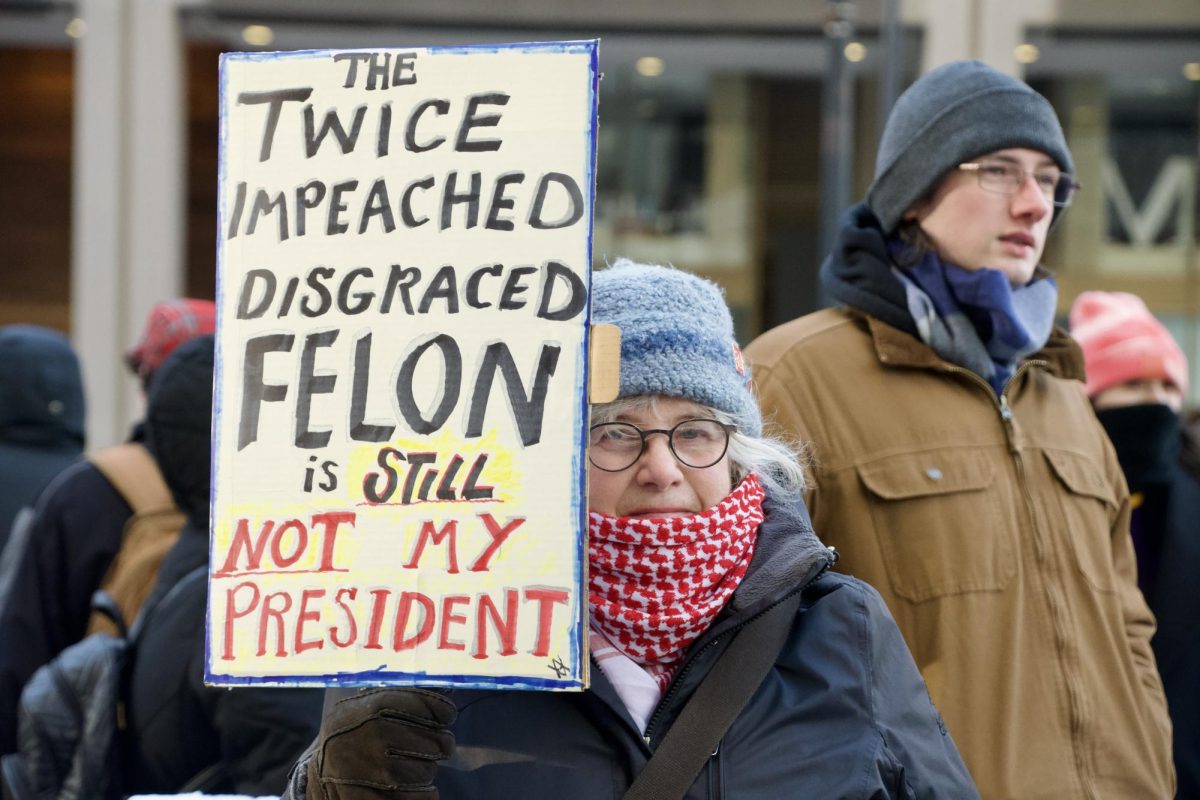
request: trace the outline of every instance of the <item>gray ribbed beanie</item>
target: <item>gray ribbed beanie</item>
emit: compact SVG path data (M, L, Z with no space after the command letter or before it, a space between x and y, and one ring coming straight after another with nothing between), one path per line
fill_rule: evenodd
M1023 147L1046 153L1067 173L1074 173L1073 162L1055 111L1046 99L1024 83L977 61L957 61L938 67L920 78L898 98L886 124L878 149L874 180L867 193L866 203L880 221L885 232L893 232L908 209L931 190L948 171L973 158L1001 149Z
M749 370L735 341L732 320L721 289L712 282L675 268L638 264L622 258L608 268L596 271L592 279L592 322L615 324L621 331L620 396L657 395L683 398L729 413L742 433L757 437L763 432L759 407L751 391Z

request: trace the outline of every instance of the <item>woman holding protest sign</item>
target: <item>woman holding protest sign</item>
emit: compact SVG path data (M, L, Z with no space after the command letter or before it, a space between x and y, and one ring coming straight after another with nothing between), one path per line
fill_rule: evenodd
M801 499L802 467L789 447L762 434L762 422L721 293L715 285L680 271L622 261L593 277L592 318L622 329L620 398L592 409L589 494L592 684L584 693L398 689L367 690L327 704L321 735L293 770L288 797L327 800L354 798L651 797L976 797L974 786L880 597L865 584L829 571L836 557L815 538Z

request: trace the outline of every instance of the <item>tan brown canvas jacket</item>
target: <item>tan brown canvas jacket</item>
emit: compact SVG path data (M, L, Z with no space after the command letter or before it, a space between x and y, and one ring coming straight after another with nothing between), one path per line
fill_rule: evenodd
M1174 790L1169 717L1150 644L1155 622L1136 585L1128 492L1113 450L1084 396L1080 353L1066 334L1056 329L1045 349L1021 364L1000 398L981 377L944 361L919 340L860 312L847 308L817 312L765 333L746 350L766 417L811 447L813 487L807 497L817 534L843 556L837 568L873 584L891 610L984 798L1170 798Z

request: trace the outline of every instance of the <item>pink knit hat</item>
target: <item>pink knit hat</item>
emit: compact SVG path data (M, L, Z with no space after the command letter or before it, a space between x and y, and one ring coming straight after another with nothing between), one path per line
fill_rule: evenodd
M1185 355L1165 327L1154 317L1140 298L1132 294L1121 292L1087 291L1078 296L1070 310L1069 321L1072 335L1079 343L1084 354L1087 378L1086 391L1090 398L1106 389L1129 381L1160 378L1171 382L1186 395L1188 370Z

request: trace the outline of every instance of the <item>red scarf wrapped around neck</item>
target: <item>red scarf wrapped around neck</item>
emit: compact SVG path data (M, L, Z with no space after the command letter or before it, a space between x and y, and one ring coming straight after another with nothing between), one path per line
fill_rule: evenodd
M664 690L688 646L706 630L740 584L749 565L763 515L763 488L755 475L750 474L716 506L693 516L665 518L614 517L591 511L589 518L589 594L592 623L617 647L652 674Z

